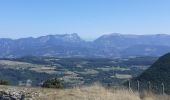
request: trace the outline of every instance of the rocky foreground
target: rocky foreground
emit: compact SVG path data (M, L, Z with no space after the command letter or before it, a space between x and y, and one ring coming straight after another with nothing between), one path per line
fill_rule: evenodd
M41 96L42 95L46 95L41 93L43 93L43 91L40 91L44 89L36 88L31 88L19 87L5 86L0 86L0 100L36 100L36 98Z
M63 90L56 89L52 89L34 88L17 87L5 86L0 86L0 100L170 100L170 96L166 95L155 95L151 93L148 93L140 94L136 92L130 92L126 90L122 89L120 90L110 89L106 89L101 86L97 85L93 85L95 86L85 87L84 87L69 89L61 89Z

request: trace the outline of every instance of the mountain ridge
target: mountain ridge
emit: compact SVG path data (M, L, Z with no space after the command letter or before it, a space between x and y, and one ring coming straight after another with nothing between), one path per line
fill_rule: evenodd
M1 45L0 52L0 56L1 58L6 57L20 57L28 55L43 56L47 56L68 57L107 57L111 58L114 57L135 56L139 56L132 52L135 49L141 45L144 45L141 47L141 56L160 56L169 51L170 51L170 35L166 34L146 35L134 35L115 33L104 35L101 36L93 41L87 41L83 39L76 33L71 33L73 34L63 34L51 35L41 36L36 38L32 37L16 39L2 38L0 38L0 47ZM159 49L162 47L166 48L166 50ZM155 48L158 51L154 51ZM153 48L153 52L152 52L151 48L152 50Z

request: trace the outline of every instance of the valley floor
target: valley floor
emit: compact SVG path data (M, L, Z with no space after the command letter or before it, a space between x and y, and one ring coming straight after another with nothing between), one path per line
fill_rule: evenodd
M24 98L29 98L29 100L170 100L170 96L166 95L155 95L151 93L146 93L140 94L136 92L129 92L128 90L122 89L116 90L118 89L106 89L99 85L95 85L87 87L82 87L70 89L63 89L61 90L57 89L53 89L35 88L15 87L7 86L0 86L0 90L2 94L2 90L6 95L9 94L13 96L13 97L17 97L20 98L24 93ZM2 96L1 94L0 96Z

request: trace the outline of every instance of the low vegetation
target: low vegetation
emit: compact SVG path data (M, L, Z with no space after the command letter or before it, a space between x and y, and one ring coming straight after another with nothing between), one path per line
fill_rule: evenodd
M63 82L63 81L56 78L52 79L50 79L45 81L42 85L42 87L47 88L59 88L57 89L62 88L64 87Z
M17 91L16 94L19 90L22 93L24 93L25 97L30 99L33 100L170 100L170 96L168 95L157 95L150 92L149 93L147 92L141 93L129 91L125 89L123 89L105 88L99 85L91 85L93 86L88 86L78 87L70 89L58 89L40 88L32 88L18 87L4 86L0 86L0 91L9 91L7 92L13 91L13 92Z
M5 80L0 80L0 85L9 85L9 82Z

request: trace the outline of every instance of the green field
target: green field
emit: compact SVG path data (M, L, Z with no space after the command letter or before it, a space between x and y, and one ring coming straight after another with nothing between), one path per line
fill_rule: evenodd
M157 58L151 57L129 58L121 58L117 59L99 58L65 58L43 57L22 57L24 58L6 59L0 59L0 79L7 80L13 85L18 85L19 81L25 82L29 79L32 80L32 85L35 86L39 86L39 84L46 80L50 78L58 78L64 80L65 86L65 87L69 87L77 85L86 85L91 84L96 82L100 82L102 84L119 84L128 79L136 76L142 72L150 66Z

